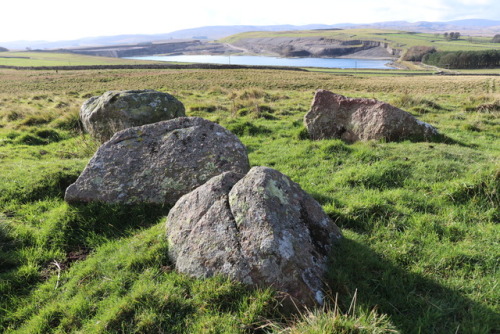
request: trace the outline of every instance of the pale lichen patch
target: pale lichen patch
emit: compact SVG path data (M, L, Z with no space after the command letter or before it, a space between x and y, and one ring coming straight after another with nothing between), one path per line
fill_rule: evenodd
M99 176L97 176L93 178L92 183L96 184L97 185L101 185L103 182L103 178Z
M274 180L270 180L266 187L266 195L270 195L275 197L279 199L280 203L284 205L288 204L288 197L284 191L278 187L278 183Z
M284 235L283 237L278 240L278 246L279 252L284 258L288 260L289 259L295 255L293 244L291 240L291 236L289 235Z

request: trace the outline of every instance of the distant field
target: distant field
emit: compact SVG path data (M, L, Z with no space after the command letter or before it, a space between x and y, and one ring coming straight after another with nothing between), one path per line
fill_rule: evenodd
M190 63L168 62L162 62L105 57L89 56L77 54L61 53L35 52L5 52L0 54L0 66L36 67L53 66L87 66L110 65L129 65L152 64L174 65L179 64L188 64ZM425 68L410 62L403 62L409 69L387 69L383 70L361 69L354 70L350 69L307 68L303 68L312 72L320 72L336 74L353 75L388 76L396 74L403 75L432 75L437 69L430 68ZM500 69L486 69L482 70L461 70L452 72L467 74L500 74Z
M459 70L459 73L466 74L485 74L483 73L492 74L496 74L500 75L500 68L495 68L497 69L473 69Z
M407 70L399 69L385 69L381 70L373 69L347 69L325 68L304 68L307 70L313 72L317 72L337 74L342 75L357 75L380 76L405 75L411 76L412 75L431 75L437 71L422 69L411 69Z
M250 32L238 34L225 38L220 42L233 43L244 38L281 37L306 37L319 36L339 40L369 40L389 43L395 49L406 49L410 47L419 45L428 46L433 46L442 51L475 50L495 49L500 51L500 43L490 43L491 37L474 37L462 36L460 40L448 41L441 35L418 33L412 33L393 30L359 29L349 30L319 30L297 31L265 32ZM180 64L178 63L125 59L121 58L90 56L78 54L26 51L28 52L0 52L0 66L36 67L49 66L88 66L111 65L168 64ZM403 74L413 75L411 74L422 75L424 71L430 74L440 69L434 68L423 68L417 63L403 62L407 69L403 70L399 69L379 71L367 70L357 70L355 74L365 73L371 75ZM476 74L500 74L500 69L495 69L459 71L459 73ZM324 69L307 68L311 71L317 71L350 74L353 70Z
M355 69L339 69L317 68L304 68L307 70L312 72L333 73L331 74L345 75L368 76L392 76L396 75L411 76L432 75L436 75L437 70L421 69L413 69L403 70L399 69L383 70L361 69L353 70ZM447 70L445 73L457 75L493 75L495 76L500 75L500 67L495 69L482 69L460 70Z
M317 30L295 31L271 32L251 32L243 33L231 36L222 40L222 42L233 43L241 39L246 38L281 37L305 37L320 36L333 39L342 40L366 40L382 42L388 42L393 48L400 49L407 49L413 46L433 46L442 51L476 50L495 49L500 50L500 43L490 43L491 37L474 37L462 36L459 40L447 41L442 34L437 35L426 33L415 33L392 30L362 29L352 29L348 30Z
M63 53L35 52L2 52L0 55L0 66L19 66L23 67L38 66L82 66L105 65L119 65L142 64L158 63L151 61L132 60L119 58L105 57L89 56L77 54Z

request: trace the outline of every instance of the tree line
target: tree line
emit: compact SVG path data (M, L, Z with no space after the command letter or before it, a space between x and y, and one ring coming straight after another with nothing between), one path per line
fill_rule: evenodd
M460 32L445 32L443 35L446 40L458 40L460 37Z
M461 69L472 69L491 68L500 67L500 50L485 50L483 51L455 51L433 52L427 54L422 58L423 63L444 68Z

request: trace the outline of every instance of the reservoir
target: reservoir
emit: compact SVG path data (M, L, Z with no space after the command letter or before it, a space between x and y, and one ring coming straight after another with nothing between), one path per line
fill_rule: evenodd
M389 64L390 60L355 59L347 58L287 58L264 56L208 55L178 55L174 56L155 56L125 57L128 59L147 60L171 62L199 63L220 64L245 65L272 66L310 67L351 69L393 69Z

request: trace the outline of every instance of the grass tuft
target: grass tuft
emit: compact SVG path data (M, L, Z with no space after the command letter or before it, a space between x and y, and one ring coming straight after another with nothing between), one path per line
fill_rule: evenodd
M231 122L226 125L226 128L234 134L238 136L253 136L265 134L270 134L268 133L272 132L263 126L255 125L249 121L240 120Z

